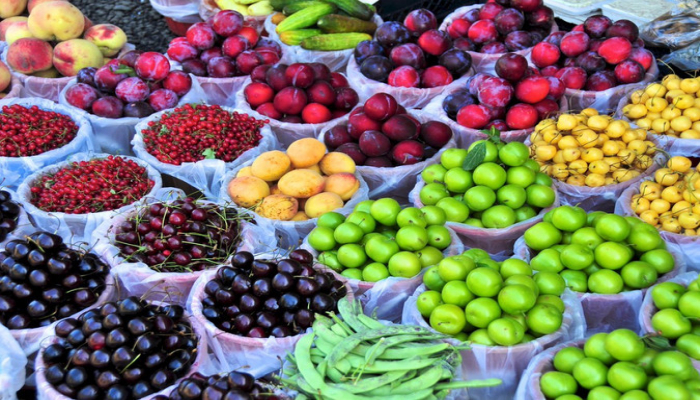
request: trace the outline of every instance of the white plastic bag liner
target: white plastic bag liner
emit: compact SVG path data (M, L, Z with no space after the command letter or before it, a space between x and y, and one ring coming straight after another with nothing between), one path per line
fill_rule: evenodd
M653 327L651 319L654 314L659 311L654 304L651 294L656 284L649 289L644 297L639 315L639 324L641 328L641 334L645 335L650 334L654 334L657 332ZM698 278L698 272L689 272L677 276L672 279L668 280L668 282L677 283L685 287L686 287Z
M210 199L216 199L220 189L221 179L227 171L236 168L247 161L253 159L263 152L277 148L277 140L268 126L262 127L260 131L262 137L258 145L242 153L235 161L228 163L218 159L205 159L192 163L184 163L180 165L174 165L161 162L147 151L142 133L147 128L150 121L158 121L163 114L173 112L172 108L155 113L139 122L135 128L136 133L132 142L134 152L138 158L144 161L160 172L179 179L200 190ZM239 110L226 107L222 107L223 111L244 113Z
M350 279L324 266L326 271L334 275L337 279L345 282L347 287L362 302L364 313L369 316L375 316L379 319L395 322L400 322L402 310L407 299L423 282L423 275L426 269L422 270L419 274L411 278L395 277L391 276L378 282L370 282ZM444 257L459 255L464 251L464 247L458 236L452 229L448 228L452 243L443 251ZM311 253L316 260L320 252L313 249L306 238L300 247Z
M0 400L17 400L16 393L23 387L25 380L25 368L27 364L27 358L19 345L14 339L7 328L0 324L0 342L4 344L0 348Z
M150 0L151 6L160 14L167 18L170 18L178 22L191 23L201 22L200 21L198 5L196 0Z
M468 52L472 57L473 65L477 72L485 72L495 74L495 63L505 53L495 54L486 54L470 51ZM455 20L459 19L472 9L482 8L483 4L477 4L475 5L465 6L458 8L446 17L440 25L438 29L446 31L448 26ZM529 59L532 48L522 50L513 52L511 52L522 55ZM559 30L555 21L549 33L555 32Z
M125 117L116 119L100 117L73 106L66 99L66 93L69 88L77 83L77 79L71 79L68 85L60 92L58 102L72 111L82 114L90 123L93 129L96 141L102 152L118 155L134 155L131 145L135 132L135 126L143 119L131 117ZM192 81L192 86L189 92L179 99L178 107L189 103L199 103L204 102L206 95L195 76L190 74Z
M287 353L293 351L296 344L303 334L282 338L251 338L222 331L202 315L202 299L206 296L204 289L207 283L215 277L216 270L207 270L196 280L187 303L187 309L205 330L209 344L214 355L221 363L222 371L236 370L248 373L258 378L264 376L280 369ZM353 294L349 289L346 296L352 301Z
M679 251L682 255L689 270L700 271L700 236L688 236L663 230L659 231L664 240L677 246ZM637 214L633 211L631 205L633 196L639 194L639 185L634 185L625 190L618 199L615 206L615 213L619 215L628 216L632 216L638 218ZM653 180L650 178L647 180Z
M370 189L369 198L379 198L389 196L398 200L405 199L409 196L409 192L415 187L416 181L419 177L420 173L428 166L439 162L442 154L446 149L457 147L457 141L456 132L453 131L453 137L434 155L421 162L411 165L398 166L387 168L382 168L367 166L357 166L357 169L367 183ZM437 120L434 115L425 111L411 110L407 113L423 123ZM338 119L336 123L328 124L321 132L317 139L323 142L326 133L335 126L343 124L347 125L349 114Z
M243 91L251 82L250 77L246 77L242 85L240 90L236 92L235 99L236 108L257 119L264 120L269 120L269 125L275 135L283 148L287 148L294 141L304 138L315 138L319 136L320 132L338 124L343 120L347 120L346 116L341 117L322 123L315 124L303 123L291 123L279 121L258 113L252 109L246 99ZM350 87L356 91L359 96L360 90L351 84ZM360 98L360 102L367 100L364 98Z
M21 93L23 89L23 88L22 84L20 80L16 75L12 74L11 80L10 91L2 98L4 99L8 99L17 98L21 97Z
M20 213L17 218L17 227L12 232L8 232L5 240L0 242L0 249L3 249L9 241L19 239L24 239L25 236L31 233L35 230L29 218L16 193L12 190L0 187L0 190L4 190L10 193L11 199L20 206ZM2 400L1 396L0 400Z
M576 296L580 299L584 312L589 334L604 332L609 332L616 329L626 328L639 332L638 318L643 298L648 289L626 291L616 294L610 295L591 293L583 293L575 292ZM658 282L666 281L686 271L686 264L677 246L669 243L666 248L673 256L675 260L675 266L673 270L659 277ZM523 236L516 241L514 248L515 256L529 263L532 257L531 251L526 245Z
M133 208L123 213L111 217L93 231L91 242L94 246L94 252L107 262L110 266L112 273L118 278L123 296L132 296L143 297L150 300L160 300L184 306L193 284L204 271L199 271L187 273L163 272L157 272L141 261L128 261L121 255L118 247L113 244L115 239L116 232L113 228L144 211L139 208ZM270 243L275 243L274 232L265 229L249 222L240 222L240 240L237 251L248 251L254 254L266 250ZM168 202L176 198L185 197L183 192L177 189L161 195L159 200ZM201 199L197 204L215 204L215 203Z
M305 63L316 62L324 64L331 69L332 72L340 72L344 71L350 59L353 58L354 49L350 49L334 51L316 51L303 49L300 45L292 46L282 43L276 31L276 25L272 23L272 14L264 20L264 28L267 33L269 39L273 40L279 43L282 48L284 53L290 55L290 62L301 62ZM371 20L378 26L384 22L376 12Z
M514 396L520 376L532 358L544 350L560 343L583 338L586 330L586 325L580 303L575 295L569 289L561 296L566 308L564 314L561 328L555 332L541 337L528 343L508 347L471 344L471 349L461 351L462 357L462 373L469 379L501 378L503 382L500 386L488 388L477 388L468 390L470 396L479 399L502 400L521 399ZM417 309L416 303L419 295L426 291L426 287L422 284L407 300L403 309L402 324L418 325L433 330ZM456 345L461 345L464 343L456 339L448 339L447 342Z
M95 150L95 141L90 123L82 114L48 100L37 98L26 99L16 98L0 100L0 108L17 104L29 108L35 105L43 110L52 111L63 114L71 118L78 128L75 138L64 146L41 154L29 157L0 157L0 180L3 185L11 189L16 189L26 177L47 166L64 160L72 154Z
M167 395L175 389L180 381L198 371L200 366L206 363L208 343L206 335L203 328L196 319L189 315L188 320L198 341L195 353L195 359L186 373L172 385L154 394L142 398L139 400L149 400L159 395ZM54 389L54 387L47 381L44 373L45 367L43 360L43 350L50 345L59 342L52 329L51 335L41 343L41 349L36 358L35 364L37 387L37 400L72 400ZM154 301L150 304L164 306L168 304Z
M17 191L18 198L27 213L33 220L35 225L46 231L52 231L65 238L71 238L75 241L87 241L92 233L100 224L114 215L120 214L133 207L135 203L130 204L115 210L84 214L70 214L59 212L47 212L38 208L31 203L32 196L31 188L41 176L55 173L61 169L70 165L74 162L86 161L99 158L106 158L110 155L102 153L82 152L70 156L67 160L42 168L25 179ZM133 161L146 168L149 178L155 183L150 191L143 199L152 196L162 188L162 180L159 172L142 160L131 157L121 156Z
M216 4L215 0L196 0L198 3L198 11L200 16L202 20L206 21L210 18L217 14L221 10ZM262 33L264 29L264 22L267 17L267 15L263 16L244 16L244 25L252 27L256 29L258 33Z
M228 193L228 185L236 176L239 170L244 167L252 165L254 158L227 172L222 179L218 198L220 203L231 204L240 212L246 212L254 217L258 225L267 229L274 229L277 237L277 242L268 243L271 247L268 251L274 250L275 243L281 249L296 248L308 234L312 229L316 227L317 218L311 219L304 221L285 221L269 219L259 215L252 210L238 207L232 200ZM362 176L357 171L354 176L360 181L360 187L350 199L346 201L343 207L333 211L346 215L350 213L355 206L362 201L368 200L369 189Z

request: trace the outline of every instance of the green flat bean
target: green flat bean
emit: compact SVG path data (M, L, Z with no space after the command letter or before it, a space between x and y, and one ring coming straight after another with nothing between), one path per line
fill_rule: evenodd
M394 388L389 393L393 395L398 394L409 394L424 388L431 388L440 381L443 371L443 365L438 364L422 371L417 377Z
M317 338L314 343L316 345L316 349L324 354L324 356L328 355L332 350L335 346L333 343L331 343L320 337L317 337Z
M438 360L433 358L415 358L402 361L377 361L373 364L366 364L363 358L355 355L349 354L347 358L353 368L362 370L366 373L371 373L378 374L391 371L395 371L411 369L421 369L435 364Z
M351 336L352 335L345 331L342 326L338 324L334 324L330 328L332 332L341 337L344 338Z
M336 383L341 383L345 381L346 380L345 376L341 371L336 368L328 368L326 372L327 377L333 382Z
M323 325L321 325L313 329L317 336L327 342L331 343L334 347L343 341L343 337L336 334L329 328Z
M366 393L379 387L387 385L403 377L409 371L404 370L402 371L394 371L381 375L373 377L365 378L351 382L332 385L334 387L347 391L351 393L360 394Z
M358 320L362 323L369 329L381 329L387 326L383 324L377 320L360 313L357 317Z
M368 328L357 319L358 313L356 305L353 300L352 302L346 298L342 298L337 304L338 310L340 314L343 319L355 332L360 332L368 329Z
M492 378L490 379L477 380L465 381L454 381L447 383L443 383L435 385L435 390L451 389L472 388L490 387L497 386L503 383L501 379Z

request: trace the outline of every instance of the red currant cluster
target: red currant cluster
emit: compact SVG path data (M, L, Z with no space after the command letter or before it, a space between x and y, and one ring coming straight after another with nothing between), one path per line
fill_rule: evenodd
M197 105L187 104L170 112L163 114L159 120L149 122L148 128L142 131L147 151L161 162L174 165L178 165L188 162L195 162L208 158L220 159L226 162L232 162L244 152L258 145L262 137L260 130L269 120L257 120L245 114L233 113L227 111L216 105Z
M74 139L79 128L70 117L56 112L43 110L34 105L30 108L18 105L3 106L0 116L0 157L22 157L38 155L65 145Z
M74 162L53 174L43 175L31 188L32 196L31 203L40 209L49 212L61 212L71 214L83 214L114 210L134 202L143 197L150 191L155 183L148 177L146 168L131 160L115 156L105 158Z

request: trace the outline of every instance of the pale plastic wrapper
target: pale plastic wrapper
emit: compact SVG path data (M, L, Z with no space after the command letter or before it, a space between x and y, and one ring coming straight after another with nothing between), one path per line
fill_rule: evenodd
M555 189L555 201L550 207L541 210L536 217L520 222L505 228L495 229L488 229L471 226L463 223L451 222L447 222L446 225L457 233L459 237L466 247L482 249L493 255L501 257L508 256L513 253L513 246L517 239L523 235L526 230L537 223L542 221L544 214L560 205L559 193ZM415 207L422 207L424 206L420 199L420 191L425 186L425 182L422 177L418 177L418 182L414 189L409 193L409 200Z
M90 123L94 132L95 139L102 152L118 155L134 155L131 145L131 142L135 134L135 126L142 120L141 118L125 117L116 119L100 117L73 106L66 99L66 93L69 88L76 84L77 79L71 79L68 85L60 92L58 102L72 111L83 115ZM199 103L204 102L206 95L195 76L190 74L192 81L192 86L189 92L179 99L178 107L189 103Z
M546 349L566 341L583 339L586 329L586 324L580 302L575 295L567 289L561 297L566 307L560 329L551 334L543 336L531 342L509 347L472 344L470 350L461 350L462 359L462 374L469 379L478 379L499 378L504 382L499 386L488 388L477 388L468 390L469 395L479 399L508 400L521 398L514 395L520 377L532 358ZM407 300L403 309L402 324L418 325L433 330L419 312L416 305L418 296L427 290L422 284ZM447 342L456 345L465 344L457 339L448 339Z
M11 240L22 239L27 235L33 232L34 228L24 208L21 204L16 192L12 191L12 190L0 187L0 190L4 190L10 193L11 199L20 206L20 214L18 215L16 228L12 232L8 232L5 240L0 242L0 249L4 249L5 245Z
M453 129L453 136L435 155L420 162L412 165L397 166L388 168L380 168L368 166L357 166L357 170L365 180L370 188L369 197L374 199L389 196L398 200L407 199L411 191L415 186L421 172L428 166L439 162L442 154L446 149L458 147L456 134ZM425 111L411 110L407 113L415 117L422 123L438 120L433 115ZM338 125L347 124L349 116L345 116L336 123L327 125L318 137L323 143L326 132Z
M495 64L500 57L507 53L491 54L487 54L471 51L467 52L472 56L472 60L473 66L477 72L495 73ZM484 4L477 4L475 5L465 6L458 8L446 17L440 25L439 30L446 31L448 26L455 20L460 18L469 11L476 8L481 8ZM532 48L531 46L530 48L508 53L513 53L522 55L529 59ZM550 31L550 34L559 30L555 21Z
M4 344L0 349L0 400L17 400L16 393L23 387L25 380L25 368L27 364L27 358L19 345L14 339L7 328L0 324L0 342Z
M217 5L214 0L195 0L199 3L198 6L198 11L201 18L206 21L218 13L221 9ZM244 15L244 25L252 27L256 29L261 34L264 30L264 22L268 15L262 16L256 16ZM249 5L245 5L246 7Z
M411 278L395 277L391 276L378 282L370 282L350 279L325 266L326 270L340 280L345 282L347 287L362 302L364 313L369 316L375 316L379 319L395 322L400 322L402 310L407 299L423 282L423 276L427 268L423 269L419 274ZM464 247L456 233L448 227L452 243L443 252L444 257L459 255L464 251ZM310 252L316 260L320 252L313 249L306 238L301 248Z
M407 109L414 108L423 108L435 97L444 92L454 88L463 86L473 73L473 67L462 76L456 79L448 85L432 88L416 88L396 87L367 78L360 72L360 67L356 62L354 57L350 57L348 62L346 71L349 81L359 88L358 93L361 98L368 98L377 93L385 93L394 97L398 103Z
M151 115L137 124L135 128L136 133L132 142L134 152L138 158L144 161L160 172L179 179L200 190L210 199L215 199L220 190L221 178L230 170L236 168L247 161L252 160L260 153L278 148L277 140L268 126L263 126L260 131L262 137L257 145L241 154L235 161L228 163L218 159L205 159L192 163L184 163L180 165L167 164L160 161L147 151L142 133L148 126L149 121L158 121L163 114L173 112L172 108ZM223 110L245 114L239 110L226 107L222 107Z
M86 161L110 157L107 153L79 153L69 156L68 160L45 167L27 177L17 190L18 198L35 225L47 231L52 231L65 238L71 238L75 241L87 241L93 230L106 220L113 216L124 212L139 202L153 195L162 188L162 180L159 172L142 160L133 157L119 156L135 162L146 169L148 176L154 183L152 189L142 199L115 210L84 214L69 214L61 212L47 212L38 208L31 203L32 195L31 188L35 182L45 175L55 173L61 169L70 165L75 162Z
M198 340L195 359L187 373L172 385L154 394L142 398L139 400L150 400L159 395L167 395L175 389L180 381L198 371L201 366L207 363L207 355L208 343L207 336L204 329L194 317L189 314L187 319L191 326ZM72 400L68 397L63 395L54 389L53 385L48 382L43 372L46 368L42 357L44 349L50 345L57 342L58 338L52 335L42 342L41 349L36 358L35 364L37 388L37 400ZM168 304L154 301L150 304L164 306Z
M271 242L269 251L274 250L276 244L281 249L296 248L308 234L312 229L316 227L317 218L310 219L305 221L287 221L275 220L264 217L254 212L254 210L238 207L232 200L228 193L228 185L236 176L240 169L252 165L254 160L249 160L237 168L226 173L222 180L218 199L220 203L229 203L233 205L241 212L246 212L253 216L258 225L266 229L272 229L276 231L277 242ZM357 204L368 199L369 188L361 175L356 172L355 177L360 181L360 187L350 199L345 202L344 206L333 211L346 215L350 213Z
M677 246L684 259L689 270L700 271L700 237L696 236L687 236L682 234L678 234L663 230L660 230L661 237L667 242ZM635 185L624 191L617 201L615 207L615 213L619 215L628 216L639 218L636 213L632 210L631 204L633 196L639 194L639 185Z
M151 6L160 14L167 18L170 18L178 22L191 23L200 22L198 2L195 0L150 0Z
M281 338L250 338L229 333L221 330L202 315L202 300L205 296L204 289L207 283L215 277L216 270L207 270L196 280L187 303L187 309L205 330L209 343L214 355L221 365L224 371L236 370L248 373L258 378L279 370L282 366L285 357L288 352L293 352L295 345L304 334ZM353 294L348 289L347 299L353 300Z
M20 80L17 76L13 74L11 78L11 80L10 91L2 98L5 99L10 99L17 98L21 97L21 93L23 88L22 84Z
M350 59L353 58L354 48L350 49L333 51L316 51L303 49L300 45L291 46L281 42L279 36L276 31L276 25L272 23L272 14L264 20L264 28L268 35L269 39L273 40L279 43L282 48L284 53L289 55L289 62L301 62L305 63L316 62L321 63L329 67L332 72L340 72L344 71ZM378 26L384 22L380 16L375 13L371 20Z
M235 95L235 102L237 109L259 120L269 120L268 124L283 148L287 148L292 142L304 138L317 138L321 132L337 124L347 118L346 116L336 118L326 122L317 124L301 123L291 123L279 121L258 113L252 109L246 99L243 91L252 81L247 76L241 88ZM359 94L359 90L350 83L350 88L354 89ZM367 100L364 98L360 98L360 102Z
M205 271L199 271L188 273L160 272L155 271L146 264L138 261L127 261L120 253L119 248L113 245L116 233L112 228L126 221L131 217L137 215L141 210L133 208L125 212L114 216L100 225L93 233L91 243L95 246L93 251L109 264L112 272L118 279L123 296L132 296L143 297L150 300L160 300L184 306L193 284ZM274 233L249 222L240 222L240 240L237 251L248 251L254 254L261 251L275 241ZM176 198L184 198L184 192L177 190L172 191L159 200L170 201ZM196 204L216 204L209 201L201 200ZM216 265L211 267L216 270Z
M689 71L700 67L700 25L700 4L695 0L678 1L674 8L650 22L640 27L640 36L645 42L673 50L670 54L665 56L661 59Z
M656 284L649 289L644 297L639 315L639 324L641 328L641 334L645 335L650 334L657 334L656 330L653 328L651 319L654 314L659 311L654 304L651 294ZM689 272L677 276L672 279L668 280L668 282L677 283L685 287L686 287L698 278L698 272Z
M626 328L638 332L639 330L638 317L644 295L648 289L625 291L617 294L607 295L603 294L574 292L581 302L586 320L588 330L587 335L601 332L609 332L616 329ZM686 271L686 264L677 246L670 244L666 248L673 256L675 260L675 265L673 270L659 277L658 282L666 281ZM529 263L531 259L531 253L522 236L515 243L515 256Z
M2 185L16 190L26 177L47 166L64 160L72 154L95 150L95 141L90 123L83 115L63 106L54 103L48 100L36 98L26 99L15 98L0 100L0 108L17 104L28 108L36 106L43 110L56 112L70 117L78 128L75 138L64 146L41 154L29 157L0 157L0 180Z

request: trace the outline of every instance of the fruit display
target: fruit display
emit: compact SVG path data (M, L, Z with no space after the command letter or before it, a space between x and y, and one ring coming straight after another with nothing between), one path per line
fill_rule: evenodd
M632 21L622 19L614 22L608 17L601 15L595 15L586 19L584 23L568 33L560 32L553 33L534 46L531 53L532 62L547 76L556 76L563 81L567 89L593 91L603 91L620 85L636 83L644 80L647 73L656 68L654 55L644 48L644 44L639 36L639 29Z
M542 41L552 30L556 30L553 10L544 5L542 0L517 0L488 3L481 6L469 6L458 9L443 22L440 28L445 31L454 41L455 47L468 51L486 54L497 54L509 52L521 52Z
M437 121L425 121L429 116L418 113L411 115L400 105L391 94L377 93L369 98L363 105L356 108L350 113L347 123L334 126L323 134L323 141L330 149L350 155L358 166L385 168L417 164L434 155L453 138L453 133L449 126Z
M626 329L618 329L611 332L598 333L581 342L576 342L557 348L556 352L549 351L546 358L538 360L536 373L542 374L537 383L527 389L546 399L574 399L578 398L599 399L690 399L700 392L697 385L698 372L689 357L677 351L666 349L659 350L645 338L640 337L633 331Z
M0 190L0 243L4 242L8 237L17 227L22 210L20 205L12 199L11 193L5 190Z
M552 187L551 179L539 171L539 166L528 158L529 152L526 145L519 142L503 143L495 143L491 140L482 140L474 143L467 149L448 149L441 156L440 163L429 166L421 174L422 181L414 191L418 195L413 198L415 204L436 206L444 211L448 222L480 228L495 229L502 229L536 217L541 211L555 204L556 194Z
M53 397L60 394L72 399L138 399L156 393L173 385L190 370L193 364L201 362L200 334L193 329L182 307L175 305L161 305L147 302L136 297L129 297L115 302L109 302L95 309L85 312L76 319L72 318L61 321L55 327L56 336L38 354L37 369L41 377L37 378L49 387L39 386Z
M113 290L106 288L108 266L97 256L64 243L60 236L48 232L38 231L29 235L24 239L18 239L8 242L0 253L0 323L12 330L45 327L59 320L67 318L96 303L104 292Z
M592 188L615 185L629 181L643 174L653 166L656 149L655 143L649 140L645 129L631 127L627 121L600 114L594 109L588 108L577 114L563 114L554 119L542 120L536 127L530 138L530 149L532 156L542 167L542 171L558 181L574 186L584 186Z
M19 104L3 105L0 117L0 144L0 157L33 157L63 147L75 139L78 133L79 127L70 116L54 111L45 110L36 105L28 107Z
M290 65L278 64L271 67L266 65L256 67L251 74L251 81L243 90L243 100L254 110L265 117L285 123L300 124L321 124L342 116L348 113L360 101L357 93L349 84L346 78L341 74L333 72L325 65L320 63L295 63Z
M516 258L507 259L502 262L495 262L481 249L471 249L460 255L448 257L429 269L423 277L423 282L427 290L418 295L416 306L419 313L432 328L441 333L475 344L487 346L516 346L556 332L561 328L564 320L565 304L561 298L565 288L561 278L537 274L533 275L533 270L526 262Z
M265 383L255 379L253 376L247 373L238 371L230 371L232 372L209 376L205 376L199 373L195 373L179 382L176 388L168 395L156 395L151 400L201 400L217 398L224 399L257 400L278 400L281 398L276 396Z
M326 213L343 207L345 203L353 198L360 188L361 182L355 174L356 165L350 156L339 152L327 152L326 145L314 138L304 138L294 142L287 148L286 152L275 150L262 153L252 161L236 172L235 177L228 182L225 189L228 196L237 207L252 209L258 215L268 219L283 221L302 221L317 218Z
M304 250L295 250L289 254L289 258L276 259L256 258L249 252L238 252L231 258L231 266L221 267L205 284L202 292L196 291L201 297L196 301L201 301L201 313L204 318L222 331L230 334L252 338L282 338L302 334L318 319L338 311L337 302L346 295L347 291L342 282L330 274L318 271L313 268L313 258L310 253Z
M657 135L665 135L673 138L688 139L700 139L700 78L688 78L684 79L672 74L664 77L661 82L651 83L644 88L634 91L629 95L627 104L622 107L622 113L636 125Z
M314 324L312 333L303 337L288 356L283 379L285 386L309 396L338 399L362 398L373 399L384 399L390 396L401 396L414 399L443 399L454 389L497 386L501 384L501 379L489 379L469 381L455 381L462 358L457 348L439 340L447 337L418 326L387 326L363 314L361 305L344 299L338 305L342 319L318 318Z

